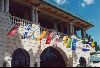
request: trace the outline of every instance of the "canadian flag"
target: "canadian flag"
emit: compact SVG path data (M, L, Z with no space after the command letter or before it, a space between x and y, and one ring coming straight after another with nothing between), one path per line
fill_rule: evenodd
M20 23L16 23L14 27L9 31L7 35L10 36L14 36L17 32L18 29L20 25Z

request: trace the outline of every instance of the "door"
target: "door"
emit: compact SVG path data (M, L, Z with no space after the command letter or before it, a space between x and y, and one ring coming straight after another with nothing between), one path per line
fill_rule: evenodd
M28 52L23 49L18 49L16 50L15 50L12 56L11 66L14 67L29 67L30 65L30 57L28 53Z
M59 51L51 47L50 47L46 49L45 49L41 55L40 58L41 58L40 67L66 67L66 65L62 55L61 55Z

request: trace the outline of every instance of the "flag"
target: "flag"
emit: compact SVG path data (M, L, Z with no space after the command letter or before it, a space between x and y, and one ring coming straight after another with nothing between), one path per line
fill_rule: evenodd
M45 44L50 44L53 34L51 33L49 33Z
M59 42L60 36L58 35L56 35L54 39L54 46L58 47L57 46L58 42Z
M39 38L37 38L37 42L38 41L42 40L45 36L47 32L48 31L43 31Z
M28 32L24 32L26 33L23 33L23 35L21 39L26 39L27 38L28 40Z
M20 23L16 23L14 27L10 30L10 33L9 31L7 35L10 36L14 36L18 30L18 29L20 25Z
M64 36L63 39L63 43L66 47L67 45L68 36Z
M30 23L29 25L25 26L25 29L28 31L30 31L32 27Z
M71 38L68 38L68 48L71 48L72 40Z
M31 30L31 24L26 25L24 26L25 32L23 34L21 39L28 39L29 37L29 33Z
M82 50L83 51L89 51L90 49L89 50L89 45L85 44L84 43Z
M77 39L73 39L72 46L72 50L76 50L76 45Z
M93 40L92 44L92 48L95 48L95 44Z

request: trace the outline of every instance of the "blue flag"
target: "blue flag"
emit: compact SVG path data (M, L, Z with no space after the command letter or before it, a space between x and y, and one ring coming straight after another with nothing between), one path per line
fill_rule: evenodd
M90 51L89 46L90 45L85 45L87 44L83 45L82 51Z
M77 39L73 39L72 46L72 50L76 50L76 45Z

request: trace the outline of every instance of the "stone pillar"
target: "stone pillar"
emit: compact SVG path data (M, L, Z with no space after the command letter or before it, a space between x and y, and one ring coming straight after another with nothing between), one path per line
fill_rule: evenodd
M68 22L67 24L67 32L68 36L70 34L70 30Z
M4 12L7 13L9 12L9 0L4 0L4 4L5 2L4 7Z
M33 23L38 23L38 13L36 8L34 7L32 7L32 11L31 20Z
M64 32L64 28L63 23L60 23L61 31L63 34Z
M86 29L82 28L84 29L81 29L81 34L82 38L85 38L86 34Z
M38 10L37 9L35 10L36 14L36 23L38 23Z
M31 20L34 24L35 22L35 10L32 6L32 9Z
M54 30L58 31L57 27L57 23L54 23Z
M0 0L0 11L4 12L4 0Z
M74 34L74 27L73 23L70 23L70 34Z

